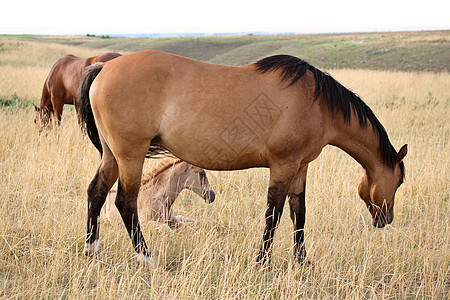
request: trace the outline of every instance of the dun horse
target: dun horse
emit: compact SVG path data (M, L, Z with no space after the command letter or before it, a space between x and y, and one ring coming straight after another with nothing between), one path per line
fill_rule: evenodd
M106 62L121 55L117 53L105 53L98 56L87 58L81 58L71 55L67 55L59 59L52 67L44 84L41 98L40 107L35 106L37 114L36 113L35 123L42 127L49 125L52 115L54 115L58 124L60 123L64 104L74 104L76 100L78 88L85 72L85 68L97 62Z
M171 231L170 225L176 225L183 222L192 220L181 216L174 216L172 207L176 199L183 189L187 189L192 191L204 199L206 203L212 203L215 199L215 193L207 178L205 170L187 163L183 161L170 159L165 161L146 174L142 180L140 189L137 200L140 221L150 221L156 230L165 231ZM118 211L114 204L117 193L117 182L109 192L105 203L102 208L101 213L105 217L112 222L121 219Z
M97 218L110 188L119 177L116 203L138 256L138 261L154 263L140 229L136 201L140 185L141 172L145 157L152 154L154 147L167 149L175 156L201 168L216 170L235 170L256 167L269 167L270 173L263 239L257 260L264 264L270 258L271 244L287 197L294 228L294 257L300 262L304 260L306 253L304 245L305 191L308 164L318 156L325 145L333 145L343 149L363 166L363 175L358 187L359 194L366 204L377 228L393 222L394 214L394 196L404 177L403 159L407 152L406 144L397 152L392 145L384 128L372 111L361 99L327 74L298 58L285 55L272 56L249 65L235 67L212 64L153 50L146 50L120 57L107 63L90 68L83 80L78 101L81 122L93 143L103 154L99 168L88 188L88 212L85 254L92 255L98 251L98 231Z

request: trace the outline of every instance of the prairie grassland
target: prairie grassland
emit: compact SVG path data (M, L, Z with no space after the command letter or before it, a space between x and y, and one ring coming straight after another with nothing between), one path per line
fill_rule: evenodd
M355 69L360 68L376 70L421 71L439 72L444 71L450 72L450 59L448 50L450 45L450 30L434 31L396 32L326 34L312 35L272 35L264 36L258 35L191 37L168 37L144 39L117 37L102 39L93 37L53 36L30 36L23 39L48 43L71 44L90 48L103 49L107 48L122 52L133 52L145 49L156 49L214 63L233 65L243 65L274 54L291 54L307 60L317 67L328 69L350 68Z
M58 44L44 43L2 38L0 41L0 98L5 98L15 93L20 97L34 102L38 104L40 100L43 85L52 65L60 58L67 54L72 54L81 57L88 57L100 54L98 50Z
M268 170L256 169L232 172L209 172L208 176L217 193L215 202L209 206L191 192L183 192L175 204L175 212L198 220L191 226L181 228L173 235L151 235L147 226L143 224L144 235L155 258L165 271L153 270L138 266L124 226L114 226L102 221L100 232L102 263L83 256L86 220L86 189L100 161L95 149L79 130L73 110L65 112L61 127L40 136L33 124L34 113L30 110L14 112L0 109L0 298L70 298L235 299L355 298L384 299L411 298L448 299L450 287L449 274L449 197L450 193L449 134L450 74L410 73L355 70L335 70L332 75L362 96L385 126L396 149L408 142L409 153L405 159L406 181L397 192L394 223L383 229L373 229L368 211L356 192L361 169L355 161L339 149L328 147L310 166L307 191L306 246L310 265L297 265L292 258L292 225L286 210L275 237L271 270L263 270L255 261L262 235L268 178ZM20 96L34 101L39 99L41 86L46 75L43 68L54 62L25 67L0 63L0 95L16 92ZM20 72L16 80L5 85L1 79L11 77L15 71ZM155 162L147 161L145 169Z

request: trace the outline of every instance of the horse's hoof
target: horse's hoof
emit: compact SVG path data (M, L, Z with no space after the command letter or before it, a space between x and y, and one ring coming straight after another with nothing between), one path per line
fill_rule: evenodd
M302 247L299 251L295 251L294 249L294 257L296 261L300 264L305 264L307 263L306 256L306 250L303 248Z
M196 220L185 217L182 215L177 215L179 216L174 216L174 218L173 218L175 223L189 224L193 224L195 221Z
M262 253L259 253L256 259L256 262L260 264L263 268L270 268L270 259L267 254L260 252Z
M150 222L152 230L155 232L159 234L173 234L174 232L168 224L162 223L156 221L152 221Z
M137 260L138 264L143 266L148 267L151 269L154 269L159 271L163 271L163 270L156 262L152 257L151 255L147 255L140 253L138 254L137 255Z
M173 230L166 224L162 224L160 225L156 228L156 231L161 234L168 233L173 233Z
M95 240L94 243L85 243L84 251L84 255L93 257L97 255L98 255L99 251L99 241L97 240Z
M93 255L91 256L93 261L99 263L104 263L103 257L101 255L99 251L97 252Z

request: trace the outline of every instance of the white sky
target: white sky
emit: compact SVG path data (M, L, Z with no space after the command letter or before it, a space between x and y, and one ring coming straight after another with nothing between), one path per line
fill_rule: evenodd
M265 1L223 0L218 2L203 0L161 0L157 1L149 0L73 0L4 0L0 6L3 12L0 21L0 33L20 34L24 33L43 34L100 34L194 32L204 32L208 33L221 32L329 32L374 31L409 29L419 30L426 29L450 29L450 0L311 0L305 1L277 0Z

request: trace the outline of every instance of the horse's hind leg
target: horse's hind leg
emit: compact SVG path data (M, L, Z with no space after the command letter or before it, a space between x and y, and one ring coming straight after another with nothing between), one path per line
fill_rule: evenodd
M293 223L294 235L294 257L299 263L303 262L306 256L306 252L304 244L304 229L306 209L305 202L306 174L307 176L307 165L301 168L299 172L292 182L289 191L288 196L288 200L290 208L290 217Z
M93 255L98 253L99 245L98 241L99 237L99 232L98 217L107 195L117 178L118 174L118 168L117 163L109 147L102 140L103 150L103 156L99 167L95 175L88 188L87 195L88 193L88 207L87 230L85 249L85 255Z
M138 256L138 262L146 264L155 265L155 263L148 249L141 231L138 215L137 198L141 183L142 168L146 151L145 149L141 158L133 158L127 157L122 159L118 159L119 171L119 179L117 196L115 203L120 213L129 235L132 241L133 246Z

